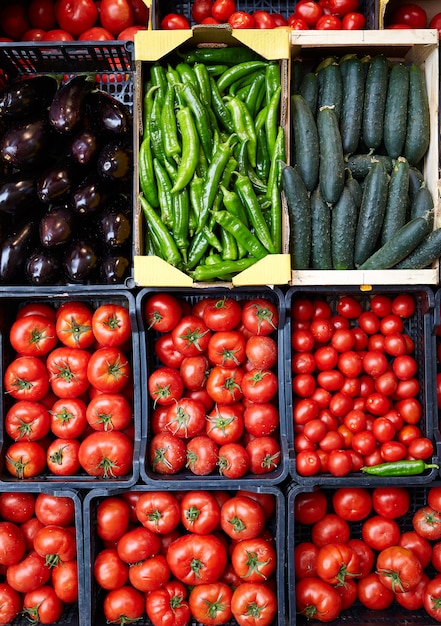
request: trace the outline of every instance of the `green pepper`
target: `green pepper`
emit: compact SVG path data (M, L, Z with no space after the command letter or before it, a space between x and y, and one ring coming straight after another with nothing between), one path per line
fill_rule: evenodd
M269 254L261 243L245 225L236 217L227 211L214 211L213 215L216 221L221 227L234 236L238 243L240 243L250 254L252 256L259 260Z
M211 265L199 265L195 270L190 273L194 280L204 282L216 279L220 279L227 280L230 275L234 275L250 267L257 262L257 259L252 257L248 257L231 261L224 261Z
M254 80L251 85L246 97L245 102L250 113L253 118L255 117L261 106L263 98L263 94L265 93L265 77L263 73L259 73Z
M254 229L255 234L268 252L275 253L276 249L274 243L271 238L270 232L267 224L263 216L261 208L249 178L238 173L235 182L235 189L239 196L243 204L247 210L250 221Z
M167 172L158 159L154 158L153 161L153 167L156 179L158 192L159 206L161 210L161 219L166 226L172 227L173 221L171 209L172 209L172 193L171 195L172 184Z
M235 131L240 141L247 141L247 147L248 159L252 168L256 167L256 158L257 138L253 119L246 105L239 97L236 96L229 99L227 103L227 107L230 112Z
M268 108L265 124L268 148L271 158L272 158L276 141L280 114L279 109L281 94L281 88L278 87L271 98Z
M158 191L154 172L152 155L149 134L141 142L139 150L139 177L141 190L148 201L155 209L159 207Z
M192 179L197 167L199 163L199 151L200 147L199 136L197 132L192 113L188 107L183 107L177 111L176 116L181 134L182 142L182 156L171 193L180 191L189 184Z
M238 248L236 240L232 234L226 230L222 228L220 232L221 243L222 247L222 260L234 260L238 259Z
M202 63L196 63L193 67L194 72L200 92L202 101L207 108L211 108L211 92L210 77L207 70L206 66Z
M256 70L266 68L267 62L265 61L256 60L252 61L248 61L241 63L237 63L224 72L218 79L217 84L220 93L224 92L231 85L245 76L256 71Z
M182 83L189 84L196 89L198 84L193 68L189 64L182 62L177 64L175 68L179 75Z
M219 122L224 128L230 134L234 132L234 128L231 117L230 113L227 108L223 100L217 87L216 81L210 76L210 81L212 102L212 106L215 114Z
M153 100L153 104L151 114L149 120L149 132L152 150L154 157L161 161L163 163L165 159L165 154L162 134L161 117L161 105L159 96L157 94Z
M172 235L185 261L187 256L187 250L189 246L188 236L189 226L189 196L187 188L183 188L185 189L173 194L173 218Z
M275 62L269 62L265 70L266 96L266 104L269 105L272 97L278 88L281 87L281 76L279 64Z
M174 108L175 102L175 89L173 85L168 85L161 113L162 136L165 155L168 157L175 158L181 153L181 145L178 137L177 122Z
M257 54L249 48L245 47L239 47L232 46L228 47L211 47L213 48L204 47L198 48L184 55L184 62L191 63L199 62L212 65L217 64L235 65L243 62L255 60L257 58Z
M210 159L212 148L213 135L211 130L210 117L207 112L207 109L197 94L196 89L189 83L183 83L177 87L178 92L184 99L193 114L197 130L204 153L207 159Z
M160 247L161 257L172 265L179 266L182 260L180 252L173 238L155 210L147 201L143 196L139 196L139 200L145 217L147 226L152 232Z
M158 91L157 96L159 99L161 107L162 107L166 92L167 88L167 82L165 70L163 66L158 63L156 63L151 66L150 70L150 74L152 86L158 86Z
M362 472L370 475L390 477L397 476L408 476L419 475L428 469L435 468L439 469L438 464L426 463L422 460L418 459L402 459L404 460L387 462L371 466L365 466L360 468Z

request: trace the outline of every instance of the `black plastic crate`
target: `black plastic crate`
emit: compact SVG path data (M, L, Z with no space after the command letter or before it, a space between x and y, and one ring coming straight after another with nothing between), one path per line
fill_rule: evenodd
M435 293L434 320L433 335L435 339L434 354L434 366L436 373L436 380L441 374L441 327L441 289L437 289ZM438 403L438 394L436 393L437 387L437 381L434 383L435 387L434 429L438 434L438 457L441 452L440 430L441 424L441 407Z
M426 462L437 464L439 451L437 449L439 438L438 428L435 423L436 407L435 382L435 341L433 332L434 298L433 292L429 287L423 286L408 287L404 286L397 287L377 286L365 291L357 287L328 286L324 287L291 287L286 294L285 355L287 360L285 386L286 410L291 457L290 462L291 477L300 484L320 485L329 484L356 484L371 485L387 483L408 485L409 477L379 477L358 472L354 472L340 478L328 473L320 473L309 477L300 475L296 470L294 440L292 374L291 359L292 355L291 344L291 307L296 298L322 299L330 305L333 312L339 297L346 295L353 296L361 303L363 310L367 310L371 297L381 294L392 298L404 292L412 295L416 305L414 315L404 321L404 330L412 339L415 347L413 355L418 365L416 376L420 384L420 390L417 397L422 406L423 414L419 424L423 436L431 439L434 446L434 453L432 459ZM438 469L434 467L417 476L412 477L413 482L426 483L438 477ZM352 319L351 326L356 325Z
M11 82L43 75L55 76L61 86L77 76L87 74L96 78L94 88L112 97L122 104L133 120L135 82L134 45L131 41L89 42L73 41L75 42L1 42L0 47L0 91ZM113 195L124 193L124 207L127 211L131 231L129 243L116 250L120 257L110 279L100 274L99 263L87 278L70 281L61 268L56 278L45 286L84 285L90 284L110 286L115 289L133 287L133 215L134 181L130 180ZM24 269L2 285L28 285ZM93 241L100 261L109 249L101 246L102 237L97 236ZM16 223L9 224L4 212L2 216L2 227L6 234ZM8 169L2 163L2 185L4 176L15 175L15 169ZM127 137L129 149L133 150L133 122ZM84 172L79 174L78 183L92 170L86 165ZM2 118L2 131L10 127L11 121ZM42 284L36 283L31 286L38 289ZM108 198L108 205L113 198Z
M243 0L236 0L237 11L253 12L257 10L263 10L274 13L280 13L286 18L290 16L294 11L297 3L296 0L289 0L287 3L282 0L257 0L253 1ZM152 20L153 28L160 28L161 19L168 13L180 13L186 16L192 25L194 25L191 16L191 11L192 1L186 1L174 2L170 0L162 1L156 0L152 5ZM361 12L366 16L366 28L373 29L378 28L379 16L379 4L378 0L360 0Z
M235 289L207 287L203 289L187 289L173 288L167 291L192 306L202 299L213 297L217 298L230 297L242 302L258 297L266 298L278 307L279 317L278 330L271 335L278 343L278 362L276 366L279 385L276 399L279 412L279 434L281 453L281 459L278 467L269 473L259 474L248 473L240 479L226 478L218 474L212 474L202 477L194 474L186 468L174 475L163 475L153 471L148 462L148 450L151 434L149 419L153 404L147 393L142 405L142 443L140 465L140 475L146 484L167 484L170 489L179 489L182 485L191 484L197 485L202 482L206 487L222 484L226 487L243 487L248 484L273 485L282 482L288 473L288 442L284 406L284 383L283 332L285 313L283 295L278 288L261 287L233 288ZM148 297L163 290L146 288L137 293L136 302L140 340L141 368L141 386L146 389L149 375L160 363L154 352L154 343L160 334L147 330L143 316L144 306Z
M155 487L139 484L128 490L116 489L92 490L85 497L83 510L84 522L84 554L88 554L84 569L85 587L88 591L86 599L85 614L85 624L97 626L105 626L106 622L102 607L105 592L97 585L93 575L93 566L96 556L103 547L102 542L96 532L96 513L99 503L108 497L117 497L125 493L133 493L140 494L146 492L170 490L168 485L159 485ZM275 576L277 601L278 605L277 616L270 626L284 626L288 623L288 609L285 598L285 501L285 497L277 487L266 486L258 487L249 487L245 485L243 489L254 493L271 494L275 499L275 516L267 522L267 527L274 538L277 555L277 562ZM209 487L211 491L221 490L232 496L241 491L233 488L218 485L217 487ZM178 489L180 495L195 488L206 488L199 486L192 486L187 483ZM150 621L145 614L142 619L136 622L144 626L152 626ZM224 626L236 626L237 622L233 618ZM193 618L190 622L190 626L197 626L197 624Z
M135 484L139 476L139 461L141 434L141 425L140 416L141 408L139 358L139 348L135 304L135 298L131 292L120 290L98 290L84 288L80 290L62 291L54 289L47 289L32 293L27 290L1 291L0 296L0 330L1 372L0 388L3 396L0 408L0 486L6 490L51 489L67 488L78 489L110 486L114 484L125 487ZM43 473L34 477L19 478L13 475L6 469L5 460L9 447L13 442L5 430L5 415L14 402L4 391L4 376L6 369L16 355L9 341L9 331L17 313L23 305L43 303L48 304L56 311L62 304L76 301L85 303L93 310L104 304L118 304L126 308L129 312L132 330L130 347L124 351L129 361L133 382L128 383L134 387L131 399L133 426L133 458L131 472L123 476L96 477L87 473L81 468L77 473L66 476L59 476L52 473L46 467ZM50 442L54 438L49 431L48 439ZM82 396L87 405L89 397ZM62 347L61 342L57 342L57 347Z
M294 547L302 542L311 540L311 525L298 524L294 518L294 506L295 500L300 494L313 491L314 487L291 484L287 491L286 511L287 519L287 600L291 626L319 626L322 622L316 619L309 619L297 613L295 598L295 580ZM417 626L435 626L438 622L429 617L424 609L411 611L404 608L395 601L385 610L371 610L361 604L357 598L352 607L341 612L339 616L331 622L335 626L341 626L348 623L354 623L360 626L370 626L374 624L403 624ZM408 512L404 515L396 519L400 527L401 533L413 530L412 517L417 510L427 504L427 495L431 486L439 486L440 482L435 482L431 485L407 487L410 498L410 504ZM348 522L352 538L361 538L361 528L364 520L357 522ZM338 490L321 486L317 487L324 492L328 500L328 512L332 511L330 504L333 493ZM430 564L425 570L430 579L437 573ZM376 514L373 508L371 513L366 519ZM343 486L351 486L347 484Z

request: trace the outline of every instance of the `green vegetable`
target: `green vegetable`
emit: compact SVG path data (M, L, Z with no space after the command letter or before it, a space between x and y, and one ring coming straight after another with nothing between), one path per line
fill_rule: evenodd
M347 270L354 269L354 253L356 229L358 214L358 209L352 193L348 184L346 184L337 202L333 205L331 216L331 235L332 265L335 270Z
M341 68L344 67L344 72L342 69L342 81L343 97L342 108L340 118L340 130L344 154L351 154L356 152L359 143L362 123L365 81L362 63L358 58L354 57L348 59L341 64Z
M401 261L395 265L395 269L423 269L429 266L441 256L441 228L438 228L427 235L411 253Z
M311 260L312 268L316 269L325 270L333 269L331 251L331 208L329 204L323 201L318 186L312 193L310 198L311 206Z
M410 476L422 474L425 470L433 468L439 469L438 464L426 463L422 460L400 460L402 461L388 462L371 466L365 466L361 468L361 471L370 475L390 477L399 476Z
M409 91L407 121L407 130L404 148L404 155L412 166L418 164L425 154L428 148L430 140L430 116L428 96L424 73L421 67L417 65L412 65L409 70Z
M396 158L403 154L403 149L405 141L407 128L407 118L409 83L409 71L407 66L402 63L393 64L390 74L385 108L384 121L384 144L389 157Z
M285 164L282 168L282 187L287 201L290 230L290 243L291 265L294 270L305 269L309 268L311 256L311 211L310 202L307 189L297 169Z
M308 191L314 190L317 186L319 175L319 140L316 122L309 106L304 98L300 95L293 95L291 98L291 114L293 134L294 150L294 162L303 180Z
M389 71L387 58L381 54L376 56L370 61L365 86L362 128L362 138L365 145L370 149L374 149L378 148L383 140L384 116L388 84L388 75Z
M317 126L319 139L320 159L319 180L321 195L326 202L333 203L337 201L343 189L345 180L345 165L341 138L338 121L335 111L331 108L325 107L319 110L317 117Z

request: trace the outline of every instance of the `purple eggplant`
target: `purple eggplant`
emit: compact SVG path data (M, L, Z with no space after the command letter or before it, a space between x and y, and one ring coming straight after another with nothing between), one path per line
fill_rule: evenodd
M35 169L42 161L47 158L52 138L51 130L47 120L41 118L36 120L16 125L4 133L0 140L0 156L4 161L16 169L29 171Z
M96 246L93 241L86 239L80 239L73 242L65 251L63 258L63 268L66 275L71 282L77 283L86 281L97 267L99 258L96 252Z
M14 228L0 246L0 283L9 284L17 280L22 283L24 267L27 259L35 247L38 241L38 225L36 221L32 220L27 221Z
M53 75L40 75L32 77L28 76L22 79L18 79L6 86L0 93L0 114L9 118L22 119L43 111L49 107L58 88L58 81Z
M25 266L25 274L29 283L38 286L44 286L54 284L58 284L64 279L62 266L60 258L55 254L47 249L37 248L29 257L26 261Z
M76 217L71 210L66 206L59 206L53 208L45 213L41 219L39 225L39 235L41 244L46 248L58 248L64 246L72 239L75 232L76 222Z
M0 187L0 212L15 215L23 214L23 212L32 210L39 203L37 193L36 179L28 174L19 173L14 174L5 182Z
M77 135L73 139L69 149L69 153L72 159L77 163L81 165L86 165L91 163L95 157L97 157L102 146L102 142L98 134L93 130L87 127L86 129L80 130Z
M98 223L98 227L102 242L107 248L119 248L129 242L131 234L131 223L127 216L122 211L111 210L113 211L105 211L100 217Z
M124 135L130 132L132 125L132 117L130 112L125 105L110 94L99 90L95 90L87 95L86 101L90 116L99 131L120 135Z
M90 174L83 182L78 185L71 198L71 205L74 211L77 213L85 215L89 215L102 209L107 201L110 191L103 181L94 174Z
M97 171L99 176L105 181L123 183L129 181L133 170L133 156L132 151L127 144L116 141L112 141L104 146L99 155L97 165Z
M121 252L110 252L101 259L100 268L100 276L102 283L110 285L123 283L128 276L129 278L131 264L130 262L129 255L125 255Z
M82 74L78 74L60 87L52 100L49 110L49 121L53 128L60 133L71 133L79 129L83 121L85 106L85 97L95 85L95 75Z
M40 201L48 204L52 204L61 200L69 195L73 190L77 182L78 174L75 167L71 165L63 163L52 167L39 177L37 181L37 193Z

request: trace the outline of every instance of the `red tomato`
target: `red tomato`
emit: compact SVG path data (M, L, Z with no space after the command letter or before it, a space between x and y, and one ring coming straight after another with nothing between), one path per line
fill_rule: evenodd
M236 543L231 554L231 560L234 569L241 579L250 582L257 582L268 579L275 570L277 562L277 557L275 549L271 542L259 537L252 539L245 539Z
M4 374L4 391L12 397L18 400L28 400L39 401L46 395L49 389L49 384L48 373L44 364L39 358L31 356L22 356L14 359L7 367Z
M179 580L185 584L189 584L198 586L207 583L216 582L219 577L222 573L227 563L227 551L224 543L216 536L212 534L200 535L190 533L190 534L183 535L171 543L167 552L167 562L173 575Z
M412 524L415 531L421 536L429 540L439 540L441 537L441 514L428 505L426 505L418 509L414 514L412 520Z
M39 315L28 315L17 319L12 325L9 332L9 338L12 346L17 353L24 356L42 356L46 354L55 347L57 340L54 323L47 318Z
M209 299L209 301L203 310L203 319L208 328L213 331L230 331L237 327L241 321L242 310L238 301L232 298L224 297L225 298L213 299Z
M409 493L406 488L394 487L376 487L372 493L372 501L373 507L377 514L378 514L391 519L395 519L406 514L409 510L410 504L410 498Z
M116 304L105 304L97 307L92 316L92 326L93 334L95 338L101 346L125 346L131 337L131 324L129 311L126 307Z
M0 12L0 19L1 29L4 35L12 40L19 41L24 33L28 30L30 25L28 19L26 9L24 6L17 4L9 4L3 6Z
M53 29L46 32L40 41L58 41L56 42L65 41L74 41L74 37L66 31L61 29Z
M217 581L211 583L200 585L190 591L189 598L189 606L191 614L198 622L216 625L225 624L229 622L232 616L231 607L231 601L233 593L232 588L224 582Z
M198 435L189 440L186 445L186 466L193 474L202 476L210 474L216 469L219 451L218 446L215 441L208 436L204 435Z
M236 4L235 0L215 0L212 7L211 13L212 17L219 21L220 23L224 23L228 21L229 17L236 11Z
M430 506L437 511L441 512L441 487L431 487L428 492L427 497L427 501Z
M43 472L46 466L46 456L44 448L38 442L30 441L21 441L11 444L7 449L7 453L5 459L5 465L8 472L13 476L20 479L28 478L37 476Z
M388 23L393 24L402 24L410 28L426 28L427 24L427 15L424 9L419 5L411 3L403 3L396 8L388 18Z
M159 626L165 620L171 623L175 622L177 626L184 626L191 621L191 613L187 599L187 591L184 585L178 581L170 581L165 583L162 588L151 592L147 595L146 604L146 612L148 617L154 626Z
M130 376L131 368L127 358L121 350L115 347L104 347L96 350L90 357L87 367L87 379L92 386L103 392L117 393L121 392L126 385Z
M432 545L430 541L421 536L415 531L408 531L402 533L399 541L399 545L412 551L418 557L424 570L428 566L432 558ZM433 545L435 550L437 544Z
M104 615L109 622L123 620L126 622L137 621L143 616L145 609L145 598L143 593L129 585L124 586L112 590L105 596L103 606Z
M170 492L147 492L140 495L135 508L137 518L142 525L154 533L164 535L171 532L176 528L180 521L180 505L175 495Z
M347 545L351 547L357 554L359 559L359 572L360 578L364 577L369 574L372 570L375 560L375 554L373 550L361 539L355 538L350 538Z
M95 432L87 436L81 443L79 451L79 460L82 467L89 475L106 477L123 476L129 473L132 469L133 455L133 442L123 432L115 431L105 433Z
M258 298L249 301L243 306L242 313L242 321L246 329L255 335L267 335L272 333L278 326L279 317L277 307L270 301L264 298Z
M329 6L330 12L340 18L350 12L359 11L360 7L360 3L359 0L329 0Z
M108 31L101 27L93 27L88 29L79 35L78 40L81 41L107 41L114 40L114 36Z
M160 24L161 29L168 30L181 30L190 29L190 23L186 17L182 14L176 13L170 13L165 15Z
M220 522L222 530L230 537L237 540L252 539L258 536L265 526L265 514L260 504L255 500L247 496L237 495L230 498L222 505L221 510Z
M269 402L274 398L278 390L278 379L275 373L271 370L254 369L252 369L244 375L241 384L242 392L245 398L253 402Z
M371 572L358 582L357 591L359 601L370 610L383 610L388 608L393 603L395 596L394 592L390 589L384 586L379 575L375 572Z
M279 424L279 413L276 407L271 403L251 403L246 408L243 416L244 420L244 426L248 432L257 437L271 435L277 428Z
M100 9L100 21L103 28L107 30L115 36L116 36L126 28L134 25L134 18L132 5L129 0L101 0Z
M41 523L45 525L49 525L51 524L63 526L69 526L73 524L75 515L75 503L71 497L63 496L55 496L51 494L39 493L36 498L35 505L35 512L36 516Z
M186 449L185 444L182 439L170 433L165 433L159 433L150 440L149 449L149 462L152 469L159 474L175 474L185 467L186 457Z
M286 20L280 13L276 13L272 12L271 15L276 25L276 27L279 27L288 26L287 18Z
M241 386L244 377L244 373L242 369L238 367L232 368L228 368L220 366L215 366L211 370L207 380L206 387L208 393L214 402L224 404L233 404L241 400L243 394Z
M255 26L254 27L258 29L271 29L277 26L276 20L274 18L274 14L268 12L263 10L255 10L252 15L254 19Z
M49 432L50 426L50 417L47 408L39 402L22 400L14 403L7 413L5 419L5 429L8 435L15 441L21 439L29 441L35 441L43 438Z
M132 408L130 403L124 395L116 393L103 393L90 400L86 410L86 418L88 423L94 430L101 431L123 430L129 426L132 422Z
M64 608L64 604L56 594L54 588L50 585L44 585L32 591L26 593L23 599L23 613L33 617L30 619L36 620L44 624L50 624L57 621L61 618Z
M294 499L294 515L296 522L303 524L313 524L321 519L326 514L327 508L327 499L324 491L319 489L309 492L302 492Z
M362 537L366 544L375 550L381 550L398 544L400 535L400 528L398 524L395 520L378 515L375 515L364 521L362 527Z
M21 597L17 591L11 587L8 583L5 582L0 584L0 623L5 624L12 623L22 609L22 601Z
M93 566L93 572L95 580L103 589L107 590L116 589L126 584L128 579L129 565L119 558L116 548L109 548L101 551L96 556Z
M55 0L31 0L27 12L31 26L36 29L41 29L45 31L50 30L56 27L55 10Z
M265 437L258 437L250 440L246 446L246 452L248 453L250 465L249 468L251 473L256 474L264 474L275 470L279 465L281 461L281 451L279 442L274 438L270 436Z
M48 469L52 474L60 476L69 476L77 473L80 469L79 454L80 442L75 439L60 439L52 440L46 451L46 461Z
M166 427L169 432L178 437L187 439L202 433L206 423L205 409L202 403L190 398L181 398L170 406L167 413L167 420Z
M161 332L170 332L181 318L182 312L181 304L177 298L171 294L163 293L159 293L149 297L144 306L144 316L146 323L148 329L152 329Z
M98 10L96 4L91 0L57 0L55 6L55 16L59 27L69 33L75 38L79 36L84 31L94 26L98 18Z
M317 557L319 550L312 542L305 541L295 545L294 552L294 570L296 579L304 578L317 575L316 568Z
M323 14L323 10L321 6L316 2L312 0L301 0L303 1L298 3L295 9L294 17L301 19L306 23L308 27L315 27L318 20Z
M202 319L194 315L186 315L179 320L172 330L172 336L175 346L180 352L186 356L195 356L206 351L211 336L211 332L208 327Z
M212 5L213 4L212 0L196 0L192 3L191 12L192 17L196 23L202 23L205 18L211 17Z
M246 342L246 356L253 368L271 369L277 363L278 353L278 349L276 341L271 336L256 336L252 335Z
M241 443L232 442L221 445L218 450L218 455L217 466L220 474L228 478L240 478L248 472L250 463L248 452Z
M347 543L350 537L350 528L348 522L334 513L326 513L323 517L313 524L311 531L311 539L316 546L320 548L330 543Z
M307 577L297 581L295 589L296 595L296 611L301 614L324 621L333 621L339 616L342 605L342 600L337 590L331 585L317 577Z
M100 501L97 507L96 514L96 531L99 537L105 541L114 541L119 539L127 529L129 521L129 505L121 498L116 496L112 497L110 496Z
M81 398L71 398L67 399L57 399L50 409L51 429L52 433L57 437L62 438L78 438L85 430L87 426L87 419L86 415L87 405Z
M170 368L179 368L185 357L185 355L177 349L173 341L171 333L164 333L155 341L154 350L161 363Z
M79 592L78 577L78 564L76 559L69 560L71 561L64 562L62 566L53 568L52 572L51 581L57 596L63 603L72 603L77 601Z
M366 20L365 16L361 13L357 12L351 12L345 14L342 19L342 30L360 30L365 28L366 24Z
M418 558L412 551L404 547L395 545L384 549L377 555L376 567L380 575L381 582L395 593L401 593L412 590L420 581L423 575L423 571L421 563Z
M441 12L439 12L432 17L429 24L429 28L438 30L438 37L441 38Z
M214 332L209 341L208 346L208 359L212 365L219 365L232 368L242 364L245 360L246 356L246 343L242 333L238 331L231 330L229 331L222 331ZM205 369L208 370L208 363Z
M340 543L331 543L319 549L316 566L317 570L317 575L326 582L332 585L345 585L347 579L353 576L357 576L359 571L359 562L357 552L346 544Z
M367 489L354 487L344 487L334 491L332 498L332 502L335 513L347 521L360 521L368 516L372 508L372 501L370 493Z
M267 626L272 623L277 612L277 596L270 586L266 584L258 583L244 582L236 588L233 594L231 602L231 609L234 617L239 626L247 626L249 623L249 617L250 606L254 607L258 617L253 619L254 622L257 618L256 624L260 623L263 626Z
M63 563L75 558L77 553L75 536L68 528L64 528L56 525L49 525L43 527L36 535L34 539L34 549L41 557L45 558L46 562L53 567L61 566Z

